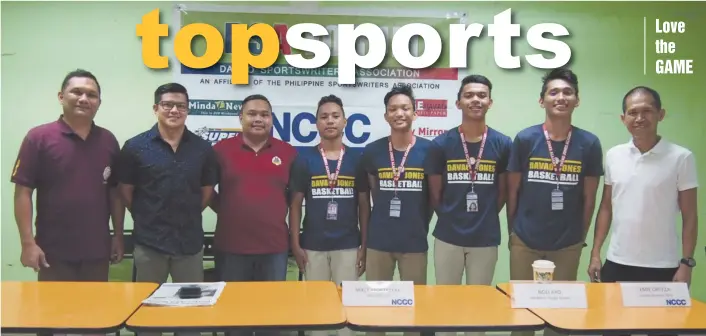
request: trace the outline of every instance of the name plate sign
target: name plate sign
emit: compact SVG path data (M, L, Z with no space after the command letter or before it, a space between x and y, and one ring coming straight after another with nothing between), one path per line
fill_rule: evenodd
M388 307L410 307L414 306L414 283L411 281L342 281L342 302L344 306L365 306Z
M529 309L536 308L576 308L583 309L587 308L587 300L585 283L511 283L512 291L511 304L512 308L525 308Z
M636 283L627 282L625 283L620 283L622 296L623 306L628 307L691 307L691 300L688 286L682 282L672 282Z

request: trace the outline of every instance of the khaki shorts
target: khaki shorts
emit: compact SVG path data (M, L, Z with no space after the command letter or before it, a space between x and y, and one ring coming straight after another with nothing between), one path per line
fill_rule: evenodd
M575 281L577 278L577 273L583 248L583 242L554 251L543 251L531 249L518 237L514 233L510 237L510 280L533 280L533 274L532 263L536 260L551 260L555 265L554 280L563 281Z
M178 256L170 256L154 250L148 247L141 245L136 245L133 252L136 269L136 282L149 282L162 284L167 281L170 274L173 283L194 282L202 282L204 277L203 262L203 249L194 255Z
M371 281L389 281L393 279L395 268L399 268L400 280L405 281L412 281L417 285L426 285L427 279L427 253L393 253L380 251L368 248L366 254L366 280Z
M480 247L464 247L453 245L435 238L434 247L434 265L437 285L460 285L465 271L467 285L491 285L493 279L498 258L498 246Z
M308 261L304 274L305 279L311 281L332 281L340 286L342 281L354 281L358 280L356 262L357 261L358 249L351 249L331 251L320 251L306 250Z

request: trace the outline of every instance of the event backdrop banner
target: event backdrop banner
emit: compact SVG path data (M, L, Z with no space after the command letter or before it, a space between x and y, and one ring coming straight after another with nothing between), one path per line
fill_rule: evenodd
M174 68L175 81L187 86L190 94L190 115L187 120L187 127L213 143L237 134L241 127L239 119L243 99L250 94L264 94L273 104L273 135L297 147L313 146L320 141L315 127L315 114L318 102L323 96L334 94L342 99L348 121L343 142L359 150L368 143L389 134L389 127L384 118L384 94L397 85L411 86L414 91L418 117L414 124L415 134L431 139L460 123L460 115L453 112L460 79L459 69L449 67L448 52L443 52L438 62L432 67L424 69L405 69L395 62L390 49L392 34L396 29L410 23L425 23L435 28L444 41L448 41L449 24L463 22L465 13L397 12L366 10L327 9L307 10L295 4L290 7L265 7L261 8L208 5L177 5L174 16L179 28L192 23L205 23L218 28L224 38L226 53L216 65L205 69L193 69L182 65ZM273 26L281 39L279 59L271 67L264 69L251 68L250 85L232 85L230 79L230 28L231 23L266 23ZM342 85L337 82L337 24L375 23L386 34L388 51L382 65L372 69L357 68L355 85ZM318 38L328 45L332 51L329 63L318 69L301 69L290 66L283 55L300 52L290 48L286 41L286 28L299 23L317 23L327 28L329 35ZM423 49L423 40L416 38L410 41L410 53L418 56ZM206 47L204 40L195 40L192 48L195 54L202 54ZM258 54L262 46L256 37L249 44L250 53ZM361 38L356 46L359 54L365 54L367 39Z

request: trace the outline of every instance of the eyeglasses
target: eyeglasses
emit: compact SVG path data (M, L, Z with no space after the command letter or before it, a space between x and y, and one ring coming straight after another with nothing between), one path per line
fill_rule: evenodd
M184 103L178 103L162 101L159 104L162 108L168 111L171 111L176 105L177 110L180 112L184 112L188 109L188 105Z

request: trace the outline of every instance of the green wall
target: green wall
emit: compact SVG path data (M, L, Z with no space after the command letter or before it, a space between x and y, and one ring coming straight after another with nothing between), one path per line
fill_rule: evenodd
M158 7L165 13L172 11L169 2L2 2L2 163L2 279L35 279L34 273L19 264L20 247L12 210L12 186L9 177L21 141L28 129L38 124L54 120L61 112L56 96L62 78L69 71L79 67L93 71L102 83L103 103L96 122L112 130L121 142L151 126L154 120L151 110L153 90L159 85L172 80L169 72L149 70L142 64L139 39L135 35L135 26L147 12ZM667 115L661 126L661 135L694 151L697 158L700 175L706 177L706 150L701 145L705 137L700 129L706 122L702 109L706 104L706 95L702 92L706 81L706 49L703 42L706 26L696 20L706 17L706 3L655 3L574 2L555 3L543 2L517 2L409 3L410 7L469 12L470 21L490 24L494 15L508 8L513 8L515 23L521 23L523 33L533 24L545 21L561 23L573 34L568 40L574 52L572 67L579 77L582 102L575 114L575 124L596 133L601 139L605 150L630 138L619 119L622 95L635 85L650 85L662 93ZM492 39L471 42L470 67L490 78L494 84L494 105L488 117L491 125L512 136L523 127L542 121L544 113L537 103L541 71L524 66L522 70L507 71L495 67L492 55ZM695 75L654 76L654 22L655 18L686 21L686 33L665 38L677 43L677 58L694 59ZM703 223L696 253L697 265L691 290L696 298L706 301L706 234ZM508 254L505 234L494 281L507 281L509 276ZM647 74L643 76L643 16L647 18ZM371 2L328 2L318 6L370 6ZM521 39L515 46L515 55L532 52ZM589 252L585 249L579 275L584 281ZM400 4L375 2L375 8L395 10ZM213 229L215 215L207 210L205 221L208 229ZM700 193L700 216L705 219L706 197ZM163 13L163 22L170 23L172 15ZM163 54L171 46L168 41L163 44ZM433 265L429 266L429 274L433 277ZM279 3L292 5L299 2Z

